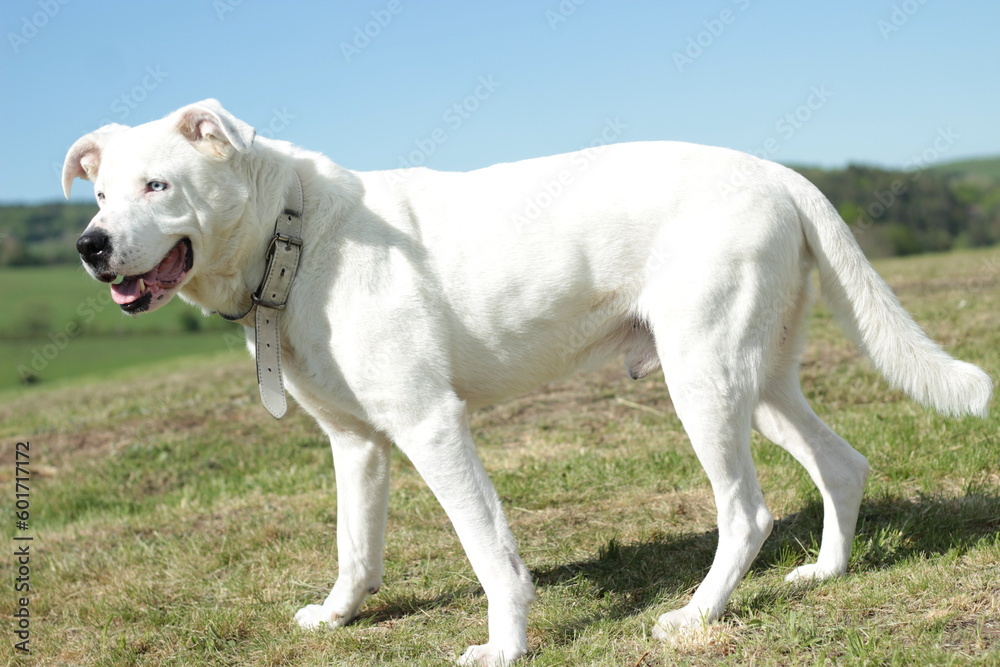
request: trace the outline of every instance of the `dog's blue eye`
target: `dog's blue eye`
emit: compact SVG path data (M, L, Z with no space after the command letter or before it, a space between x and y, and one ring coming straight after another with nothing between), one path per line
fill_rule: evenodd
M167 184L163 182L157 181L150 181L147 185L149 190L157 192L162 191L167 189Z

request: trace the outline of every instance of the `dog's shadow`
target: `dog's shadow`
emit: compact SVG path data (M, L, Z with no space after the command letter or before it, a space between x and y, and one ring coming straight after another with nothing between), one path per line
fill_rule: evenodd
M621 619L642 614L661 613L669 609L668 601L684 601L703 579L711 563L718 540L717 530L698 534L665 535L630 544L611 538L589 559L531 569L540 596L555 588L578 588L581 594L599 599L600 611L582 615L553 630L567 637L599 619ZM861 509L849 573L856 575L887 568L918 555L931 558L952 554L960 555L1000 531L1000 491L992 488L970 489L965 496L954 498L923 496L916 499L888 496L866 499ZM815 560L822 526L822 504L814 499L799 512L779 519L750 571L760 575L778 569L783 574L796 565ZM483 593L481 588L473 584L430 598L396 596L391 602L363 611L358 620L376 624L410 615L423 609L447 607L455 599ZM811 586L781 584L742 598L739 611L727 613L752 614L806 596Z
M593 595L609 598L599 617L621 618L669 611L668 600L683 604L707 573L719 538L717 530L703 533L664 537L635 544L620 544L611 539L594 558L533 572L538 587L576 585L589 586ZM970 489L964 497L950 498L925 496L914 499L890 496L868 499L862 504L848 574L862 575L869 571L884 570L918 555L930 558L963 553L1000 532L1000 489ZM822 504L818 499L810 502L800 511L775 522L774 528L750 570L757 575L777 570L783 575L795 566L815 560L822 528ZM739 613L750 615L808 595L810 585L787 585L782 582L741 599ZM588 621L583 619L564 629L571 635Z

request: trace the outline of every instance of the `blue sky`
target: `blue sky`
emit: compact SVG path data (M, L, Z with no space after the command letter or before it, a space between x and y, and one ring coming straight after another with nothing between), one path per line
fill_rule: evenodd
M0 163L0 203L61 199L58 169L72 141L108 121L141 124L201 98L214 97L261 132L323 152L345 167L366 170L420 164L440 169L470 169L498 162L574 150L608 138L618 141L670 139L734 147L787 163L841 166L852 161L900 168L919 156L936 161L1000 154L1000 39L1000 3L933 0L847 0L821 3L786 0L639 1L581 0L478 2L394 0L314 2L248 0L116 1L78 0L4 0L0 3L3 159ZM73 199L91 200L90 185L78 181Z

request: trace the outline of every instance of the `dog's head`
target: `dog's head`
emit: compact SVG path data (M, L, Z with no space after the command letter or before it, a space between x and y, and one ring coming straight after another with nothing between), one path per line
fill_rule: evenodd
M73 180L78 177L93 182L100 209L76 243L86 270L97 279L111 284L112 299L127 313L149 312L165 304L200 271L219 259L214 251L227 231L241 216L250 195L245 156L252 149L254 129L225 111L216 100L206 100L181 109L163 119L132 128L113 123L78 139L66 155L62 178L64 192L68 198Z

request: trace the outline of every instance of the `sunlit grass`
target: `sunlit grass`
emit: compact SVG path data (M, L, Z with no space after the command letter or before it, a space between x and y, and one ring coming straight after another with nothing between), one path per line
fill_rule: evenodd
M539 591L529 619L529 665L801 664L896 665L998 664L1000 652L1000 409L988 419L945 420L886 388L819 307L803 364L803 385L818 413L873 464L848 577L817 585L787 585L781 577L816 554L822 518L819 497L804 473L784 452L755 437L754 456L776 527L719 625L660 645L648 636L657 615L684 603L707 571L716 543L714 507L706 479L686 440L659 377L631 382L617 366L559 383L474 415L472 427ZM114 371L108 378L4 395L0 402L0 433L7 462L18 439L32 442L32 647L30 661L13 655L11 635L0 650L5 660L42 665L442 665L486 638L486 601L441 508L404 457L394 454L385 584L350 627L311 634L292 625L294 610L324 597L336 576L336 498L331 456L318 428L298 409L277 423L258 404L253 365L245 355L223 354ZM1000 378L1000 250L885 261L876 265L925 329L954 352ZM12 499L13 465L0 469L0 488ZM9 618L15 603L9 589L0 599L0 612ZM4 580L12 581L12 558L0 559Z

